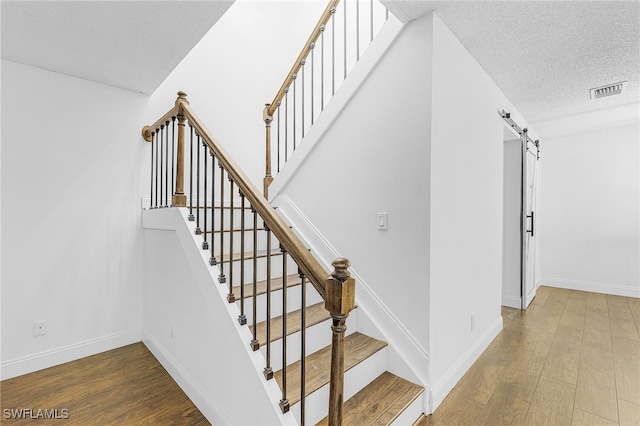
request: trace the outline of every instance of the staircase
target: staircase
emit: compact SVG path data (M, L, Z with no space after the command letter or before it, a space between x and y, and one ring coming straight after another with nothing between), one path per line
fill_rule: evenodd
M264 117L267 128L267 170L262 195L224 150L192 110L184 93L179 92L174 107L152 125L143 127L142 135L151 145L151 179L149 216L171 207L180 208L185 227L191 233L192 243L201 254L199 268L206 268L212 285L225 289L223 298L233 322L240 325L238 338L255 353L260 353L261 374L266 382L277 384L281 397L270 402L283 413L283 423L345 425L406 425L420 422L426 405L423 386L416 384L409 365L398 369L400 355L381 338L382 332L374 332L375 338L362 331L375 329L374 322L354 304L356 284L349 271L350 262L342 257L333 261L334 272L328 273L305 244L303 239L267 201L267 191L271 181L271 142L270 129L275 113L278 126L277 170L283 167L299 136L304 137L304 64L338 10L339 0L331 1L273 103L265 108ZM287 95L293 84L292 148L287 146L288 116L279 117L279 106L288 104ZM302 78L302 132L296 131L295 84L299 72ZM313 125L314 118L313 56L311 56L311 115L306 126ZM280 120L283 124L284 154L280 155ZM231 389L241 390L242 384L224 383ZM344 53L344 78L347 73L347 57ZM373 29L373 2L371 2L371 24ZM254 364L245 368L259 368Z
M356 308L349 316L350 325L347 329L344 344L345 395L349 398L344 404L343 425L370 425L412 424L422 413L422 405L419 396L424 392L422 387L386 371L387 343L358 332L356 327L358 311ZM286 317L286 331L288 349L286 379L288 402L299 424L329 424L326 410L331 372L331 316L324 306L324 302L311 284L305 282L306 302L303 310L301 305L287 305L288 313ZM252 283L233 286L233 293L237 299L232 302L245 311L248 324L253 324L253 307L256 307L257 318L254 335L254 325L249 325L249 329L257 339L259 347L266 359L267 325L266 301L267 295L267 279L257 282L255 296ZM271 311L277 315L270 320L271 366L274 371L273 377L282 390L284 382L282 366L283 336L283 324L285 318L282 314L283 286L285 281L281 275L271 279L270 287ZM302 280L298 274L287 275L286 284L287 300L301 300ZM301 327L303 315L306 332L306 353L304 367L300 357ZM305 407L305 422L301 422L301 392L304 385ZM252 263L255 258L251 255L244 257L244 262ZM260 259L265 259L266 248L258 251ZM302 368L306 368L304 384L300 379ZM235 263L240 262L240 253L233 255ZM244 299L239 296L244 291ZM240 304L244 301L244 309Z

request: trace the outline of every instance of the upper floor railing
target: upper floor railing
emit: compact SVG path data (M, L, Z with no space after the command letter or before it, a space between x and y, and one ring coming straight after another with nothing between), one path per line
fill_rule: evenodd
M342 83L389 16L388 10L376 0L330 0L273 99L263 110L263 120L266 126L266 162L263 192L266 198L274 174L279 172Z

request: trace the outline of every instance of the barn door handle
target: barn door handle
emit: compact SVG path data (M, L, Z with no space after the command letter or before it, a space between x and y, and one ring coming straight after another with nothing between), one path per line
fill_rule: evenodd
M531 234L532 238L534 235L534 211L531 211L531 215L527 215L526 217L531 219L531 229L526 231L526 232Z

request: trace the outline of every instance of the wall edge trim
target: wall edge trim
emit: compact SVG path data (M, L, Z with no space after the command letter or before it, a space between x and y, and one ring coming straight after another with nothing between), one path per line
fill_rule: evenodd
M542 278L538 280L538 285L583 291L621 296L640 298L640 287L608 283L603 283L569 279L557 278Z
M64 346L4 362L0 366L0 379L4 380L52 367L94 355L131 344L142 341L142 327L120 332Z

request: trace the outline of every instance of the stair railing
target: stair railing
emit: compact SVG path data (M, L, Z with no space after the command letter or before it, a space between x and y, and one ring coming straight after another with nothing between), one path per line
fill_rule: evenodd
M219 267L219 283L228 285L227 302L240 301L239 324L248 325L245 310L245 280L251 276L248 285L253 297L252 349L257 350L266 344L266 363L264 374L267 381L274 377L271 360L271 293L273 281L271 276L272 258L282 256L283 315L282 320L282 398L279 405L284 413L290 410L287 392L287 278L286 273L288 256L296 263L302 287L300 392L301 424L304 424L305 382L305 332L306 280L310 282L321 296L332 320L332 338L329 405L328 416L330 425L341 425L344 382L344 339L347 317L355 305L355 280L351 278L348 269L350 262L340 257L333 262L334 271L329 275L295 234L194 113L184 92L178 92L178 97L173 107L153 124L142 129L142 137L151 144L150 191L150 209L174 207L189 207L189 220L195 221L195 233L203 236L202 249L210 252L209 265ZM258 259L266 259L266 339L262 342L258 337L256 320ZM257 248L260 231L265 234L267 249L263 254ZM188 198L185 189L185 173L188 174ZM240 215L240 228L236 226L234 215ZM234 285L239 283L240 295L234 294ZM234 244L239 244L240 254L235 253ZM233 262L239 262L239 272L233 266ZM272 251L274 240L280 248ZM253 246L246 254L246 246ZM259 217L264 227L259 228ZM249 228L245 216L249 216Z
M281 167L286 163L326 105L350 71L373 38L376 31L388 18L388 10L376 0L341 0L330 0L272 101L266 104L263 110L266 138L266 168L263 186L263 194L268 198L268 188L273 180L273 157L275 157L276 174L280 172ZM275 127L275 146L272 146L272 127Z

